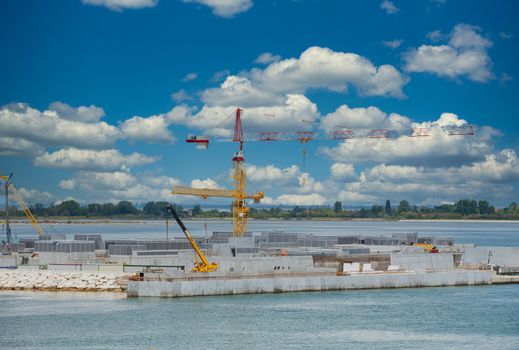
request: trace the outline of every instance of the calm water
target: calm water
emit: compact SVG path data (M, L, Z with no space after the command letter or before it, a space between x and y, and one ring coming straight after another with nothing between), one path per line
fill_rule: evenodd
M0 325L3 334L0 340L0 349L261 349L492 349L519 349L519 285L462 287L275 294L167 299L151 298L127 299L113 294L5 292L0 293Z
M323 222L319 221L272 221L252 220L249 224L249 229L254 232L277 230L289 232L303 232L319 235L362 234L389 235L393 233L416 232L422 236L432 235L440 237L454 238L456 243L473 243L484 246L519 246L519 222L392 222L348 221ZM166 237L166 226L163 220L131 223L63 224L43 225L44 230L48 233L58 233L72 235L76 233L95 233L102 234L106 238L133 238L154 239ZM186 220L186 225L193 235L206 235L206 228L209 235L214 231L232 231L232 223L227 220ZM19 237L34 237L34 232L31 226L27 224L15 224L12 232ZM183 235L175 223L170 221L169 228L169 237Z
M501 349L519 349L519 285L327 292L319 293L298 293L165 299L153 298L128 299L119 294L0 292L0 349L261 349ZM432 222L289 222L255 221L250 224L251 231L278 230L319 234L389 234L399 232L417 232L421 235L432 235L455 238L456 242L500 246L519 246L519 223ZM147 223L83 224L58 224L44 227L48 233L101 233L107 238L165 238L165 222L152 221ZM189 229L197 235L205 235L205 223L209 233L214 230L230 230L231 224L227 221L185 221ZM34 235L29 225L15 225L14 230L19 237ZM180 231L170 224L170 235L181 235Z

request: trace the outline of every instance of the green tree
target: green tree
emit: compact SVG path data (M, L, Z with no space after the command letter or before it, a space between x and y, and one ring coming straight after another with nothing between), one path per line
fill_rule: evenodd
M489 202L484 200L480 200L478 203L478 209L479 213L484 215L495 214L495 207L492 206Z
M390 200L386 200L385 207L384 211L386 215L391 215L392 213L391 203Z
M60 205L55 206L55 211L57 215L64 216L77 216L81 214L81 208L79 203L74 200L66 200L59 204Z
M384 212L384 207L380 205L376 205L376 204L372 206L371 211L372 216L377 217L381 216Z
M138 213L138 211L131 202L127 201L121 201L116 205L115 209L115 213L118 214L134 214Z
M198 204L194 205L194 206L192 210L192 214L193 216L197 216L201 214L202 214L202 212L201 208L199 204ZM251 213L252 215L252 211L251 209ZM253 207L252 209L254 209Z
M460 200L456 202L455 207L455 211L460 214L465 216L467 215L478 214L478 206L476 201L472 200L464 199L465 200Z
M337 213L341 212L342 210L342 202L340 201L336 201L334 204L334 212Z
M411 208L409 202L406 200L401 200L398 207L398 213L402 213L411 211Z

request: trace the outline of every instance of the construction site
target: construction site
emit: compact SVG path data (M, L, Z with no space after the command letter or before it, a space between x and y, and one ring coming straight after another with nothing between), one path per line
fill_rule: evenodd
M519 247L479 247L472 244L458 244L451 239L397 232L387 235L301 233L280 231L256 232L249 227L249 203L258 203L265 197L265 192L247 193L244 148L244 142L296 141L303 145L303 170L306 156L305 143L316 140L344 140L356 138L392 138L398 133L394 130L380 129L362 133L344 129L330 132L276 132L244 133L241 118L242 110L238 108L232 116L234 120L234 138L219 140L238 143L239 147L232 157L233 190L176 186L171 191L173 203L175 196L220 197L232 199L232 231L220 231L206 237L194 237L171 205L165 208L176 222L184 237L162 240L120 239L104 239L101 234L47 234L30 210L12 181L12 175L2 175L5 200L5 208L9 208L9 199L13 198L32 225L36 234L34 238L14 239L11 231L9 211L5 210L5 237L0 258L0 289L27 290L120 291L131 297L157 296L164 297L330 290L514 283L519 282ZM461 137L474 135L471 125L443 127L443 137ZM208 149L210 138L203 136L189 136L186 141L202 149ZM409 137L435 137L427 127L407 131Z

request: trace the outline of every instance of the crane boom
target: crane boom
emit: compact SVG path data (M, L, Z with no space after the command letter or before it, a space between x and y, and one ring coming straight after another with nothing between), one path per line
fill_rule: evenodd
M215 262L209 263L207 259L181 220L175 210L170 203L166 208L171 212L178 225L179 225L192 247L195 252L195 259L196 261L195 266L192 271L195 272L215 272L218 268L218 264Z
M237 198L240 199L252 199L257 202L264 198L264 192L260 192L253 194L249 195L245 194L244 196L239 192L232 190L219 189L203 188L195 188L180 186L175 186L172 191L172 194L183 195L187 195L198 196L204 199L211 197Z
M44 236L44 232L42 227L41 227L36 219L24 201L22 195L18 191L13 183L9 181L9 176L0 175L0 178L6 181L6 185L10 188L13 195L13 197L23 211L24 213L31 223L31 224L39 236Z

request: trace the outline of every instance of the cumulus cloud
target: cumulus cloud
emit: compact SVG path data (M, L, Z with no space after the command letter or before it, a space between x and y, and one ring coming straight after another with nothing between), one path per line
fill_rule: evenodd
M519 163L515 151L506 149L494 154L486 155L484 160L461 166L451 166L443 167L421 166L393 165L380 164L363 171L358 181L346 184L347 191L358 193L377 198L379 202L385 198L398 199L407 199L419 204L438 204L444 202L452 202L465 197L470 193L470 198L482 198L493 200L513 199L512 184L519 181Z
M399 12L399 9L395 6L393 2L388 0L384 0L380 5L380 8L386 12L386 14L395 14Z
M437 30L427 33L426 37L433 42L438 42L445 39L446 37L447 36L440 31L442 30Z
M34 165L42 167L78 169L87 170L102 170L106 171L121 170L127 170L132 166L139 166L152 163L158 160L158 157L151 157L143 155L139 153L135 153L128 155L123 155L117 149L99 150L91 150L71 148L67 148L56 151L52 153L46 153L35 158Z
M63 119L82 122L89 123L99 122L101 118L105 116L105 111L101 108L93 105L87 106L80 106L75 108L65 103L57 101L50 104L48 109L55 112Z
M124 121L121 125L121 129L124 136L132 140L138 140L159 143L171 143L177 140L176 139L168 128L170 123L164 115L156 115L144 118L137 116L135 116Z
M214 15L226 18L230 18L239 13L245 12L251 8L253 4L253 0L183 0L184 2L189 3L195 3L207 6L211 8Z
M457 164L467 164L480 160L493 149L493 137L499 135L497 131L488 127L479 127L475 136L450 136L447 126L464 126L468 123L453 113L443 113L437 121L418 123L412 123L409 118L391 114L382 120L378 109L370 115L363 109L355 111L363 116L368 115L367 119L358 118L344 119L354 122L358 120L366 122L365 127L376 125L399 127L403 128L428 128L430 136L414 137L403 133L392 139L357 138L346 140L334 148L323 147L320 151L335 161L340 162L380 163L399 164L432 164L436 165ZM332 124L336 122L335 119L327 119L323 118L322 125Z
M135 116L124 121L120 126L122 137L134 141L145 141L151 143L172 143L176 141L176 137L171 132L168 128L172 123L182 123L186 121L191 114L191 109L185 105L178 105L166 113L145 117Z
M38 155L44 153L44 147L38 144L24 139L9 137L0 137L0 156L17 156L26 157Z
M286 131L303 130L308 129L309 125L307 122L314 123L319 117L316 105L303 95L287 95L285 100L277 105L253 107L247 108L243 113L242 121L244 130L248 132L277 130L275 131ZM184 124L191 128L201 130L205 134L214 136L227 137L231 136L233 131L235 107L228 107L204 105L201 110L192 115L185 115L185 118L175 118L176 122Z
M352 108L345 104L338 107L335 111L328 114L321 118L320 123L320 128L325 130L344 129L381 129L386 128L399 130L409 129L412 123L410 119L395 113L387 114L376 107L372 106L365 108L364 107Z
M194 97L190 95L183 89L180 90L171 94L171 97L173 101L177 102L190 101L194 100Z
M125 9L137 9L156 6L158 4L158 0L82 0L82 3L91 5L107 7L108 8L115 11L121 11Z
M334 163L330 168L330 170L331 174L334 179L345 180L355 178L355 170L353 164L343 163Z
M404 56L405 64L405 70L408 72L428 72L442 77L455 78L465 75L468 79L479 82L486 82L493 78L492 67L492 62L488 54L488 49L493 46L493 42L483 36L479 27L466 24L458 24L453 29L449 36L449 40L447 44L441 45L422 45L418 48L409 50Z
M400 47L403 42L403 40L401 39L393 39L395 40L383 41L384 46L389 47L387 48L395 49L399 47Z
M40 203L43 204L48 204L52 201L53 197L52 194L46 191L41 191L37 189L29 189L25 188L21 187L23 188L18 188L18 190L28 205Z
M180 180L166 176L156 176L152 174L143 174L133 175L127 172L118 171L112 172L78 171L71 179L64 180L59 183L60 187L67 190L83 191L84 198L91 202L117 202L121 200L128 200L134 202L147 202L151 200L158 201L169 201L172 199L171 188L176 185L180 184Z
M219 189L220 187L216 181L212 179L208 178L206 179L195 179L191 181L191 187L196 188L202 188Z
M280 60L281 58L281 56L279 55L275 55L269 52L267 52L260 54L254 61L254 63L263 64L269 64Z
M247 179L255 183L276 182L276 183L285 182L297 178L299 171L299 167L295 165L289 167L283 168L276 167L276 166L272 164L270 165L264 166L248 165L246 168L246 173Z
M392 65L385 65L375 66L371 61L355 53L336 52L327 48L317 47L310 47L297 58L290 58L271 63L263 69L256 68L238 75L230 75L219 87L205 90L202 95L202 101L210 105L229 106L241 105L246 107L274 105L285 99L285 94L301 94L312 89L324 89L341 92L346 92L349 86L354 86L361 95L403 97L402 87L408 82L408 78L403 75Z
M326 198L320 194L316 193L302 195L298 194L285 194L281 195L276 198L266 197L261 201L267 205L277 205L300 206L320 206L325 204L328 202Z
M41 112L26 105L27 104L17 103L0 107L0 137L8 137L20 139L39 144L43 146L69 146L85 148L100 148L112 145L119 135L119 130L115 127L104 122L99 122L87 123L76 120L70 120L62 118L55 110L48 110Z

